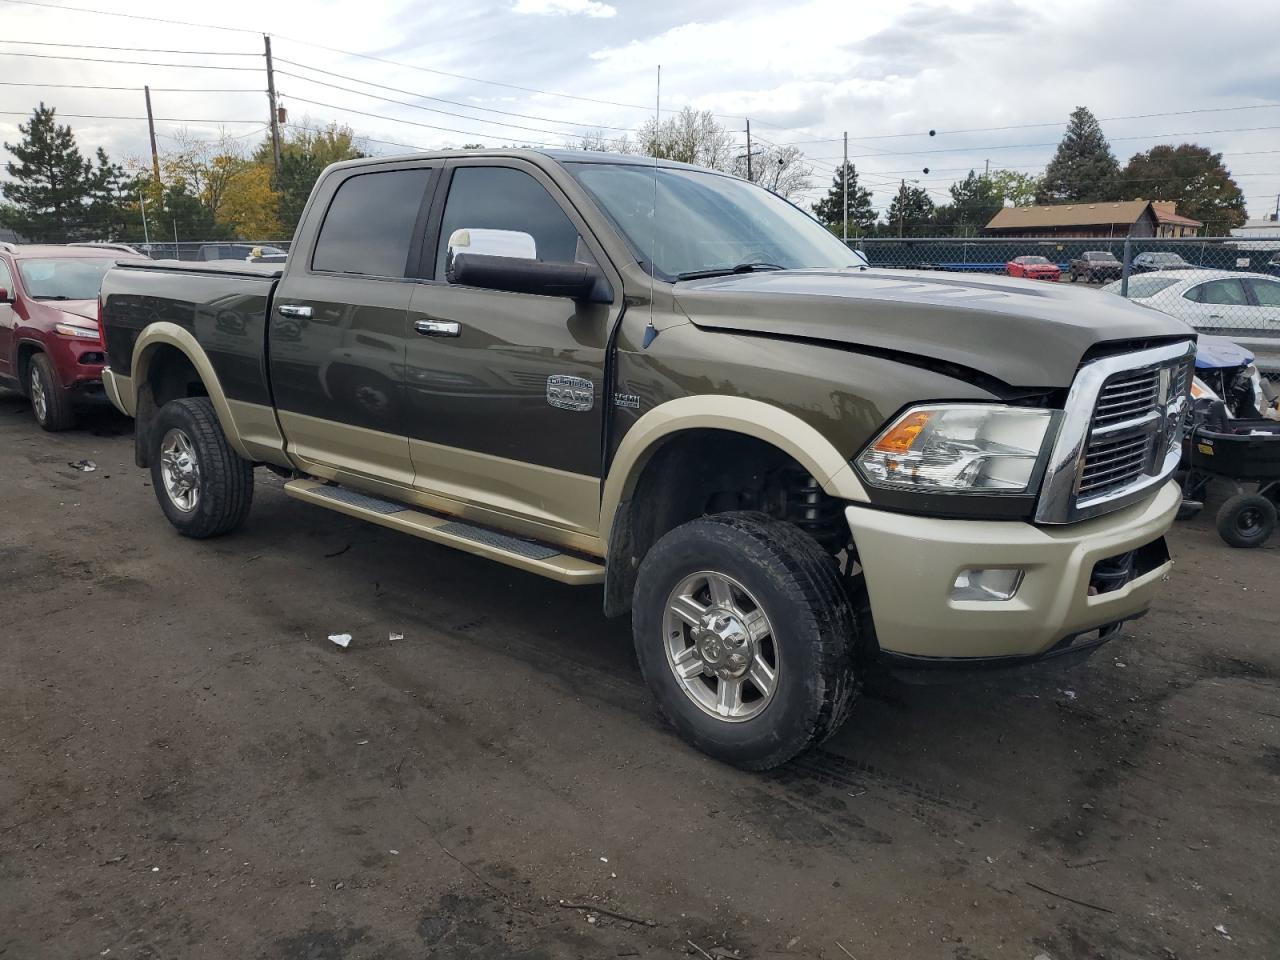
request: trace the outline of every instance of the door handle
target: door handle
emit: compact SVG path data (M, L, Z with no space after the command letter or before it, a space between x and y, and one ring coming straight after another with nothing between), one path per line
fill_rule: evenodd
M308 319L312 317L312 308L308 306L288 304L281 304L277 306L279 314L286 317Z
M417 333L424 336L441 337L460 337L460 324L454 321L434 320L425 320L417 320L414 325Z

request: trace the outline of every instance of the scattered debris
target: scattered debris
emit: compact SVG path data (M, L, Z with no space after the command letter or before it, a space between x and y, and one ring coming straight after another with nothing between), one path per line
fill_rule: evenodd
M1059 692L1069 701L1073 701L1077 699L1077 693L1073 690L1060 689Z
M716 960L710 954L691 940L687 940L686 942L703 957L707 960Z
M67 463L72 468L84 472L92 472L96 471L97 467L94 461L86 459Z
M1100 864L1108 862L1108 858L1094 857L1085 859L1073 860L1064 861L1064 865L1070 869L1076 869Z
M1115 911L1109 908L1078 899L1062 894L1030 881L1025 881L1027 885L1041 892L1069 902L1102 912L1110 914L1114 914Z
M1128 665L1125 663L1120 661L1116 661L1114 665L1118 668L1124 668Z
M1222 923L1214 925L1214 930L1218 933L1225 939L1229 941L1233 938L1229 935L1226 926Z
M151 872L156 873L154 872L159 872L160 867L156 866L151 867Z
M324 558L334 558L342 555L352 548L352 544L348 543L343 547L335 552L324 554Z
M392 631L389 635L389 641L398 641L404 639L404 634Z
M711 952L712 957L716 958L716 960L739 960L740 952L736 950L730 950L724 947L714 947Z
M357 741L357 745L367 745L370 741L366 739L364 740Z
M603 915L623 921L650 927L655 927L659 925L656 921L639 917L602 907L596 904L590 904L560 899L557 905L562 908L589 911L590 913Z
M1053 960L1053 958L1048 954L1044 952L1040 952L1032 960Z
M608 859L605 857L601 856L600 858L600 862L608 864Z
M852 959L854 955L838 941L833 941L835 944L844 954Z
M104 866L121 862L126 859L128 855L122 853L106 860L101 863L100 866Z
M400 851L397 849L390 849L389 852L392 855L399 855Z
M332 642L343 648L347 648L352 640L352 635L347 633L329 635L328 639Z

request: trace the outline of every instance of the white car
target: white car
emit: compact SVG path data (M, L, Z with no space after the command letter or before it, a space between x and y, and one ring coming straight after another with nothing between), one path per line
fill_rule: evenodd
M1127 297L1135 303L1155 309L1183 320L1199 332L1227 337L1256 353L1259 368L1269 373L1280 372L1280 278L1254 273L1196 269L1155 271L1129 277ZM1101 287L1103 292L1120 294L1122 283L1118 280Z

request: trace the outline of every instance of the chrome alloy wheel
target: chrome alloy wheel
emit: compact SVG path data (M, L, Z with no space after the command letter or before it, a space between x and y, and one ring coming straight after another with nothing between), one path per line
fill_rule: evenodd
M702 570L683 579L669 594L663 619L664 643L668 664L686 694L706 713L723 721L740 722L757 717L770 703L778 684L779 654L770 622L762 606L742 585L724 574Z
M200 470L190 438L183 430L175 427L166 432L160 446L160 464L165 490L172 503L182 512L191 512L197 507L200 495Z
M34 414L40 423L44 423L48 414L48 399L43 379L34 363L30 376L30 397Z

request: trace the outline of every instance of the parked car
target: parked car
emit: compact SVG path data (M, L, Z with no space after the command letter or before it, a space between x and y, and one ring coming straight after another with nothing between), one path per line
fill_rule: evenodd
M1128 298L1136 303L1153 308L1182 320L1200 332L1228 337L1254 352L1259 369L1266 374L1280 373L1280 279L1260 273L1202 270L1190 271L1159 271L1129 277ZM1103 291L1120 295L1122 282L1115 282L1102 287Z
M278 247L241 243L210 243L202 245L197 249L195 259L201 261L238 260L244 261L253 256L255 250L261 251L260 256L286 255L286 251Z
M1163 270L1194 269L1197 268L1175 252L1144 252L1134 257L1132 264L1132 272L1147 272Z
M1059 266L1043 256L1019 256L1006 263L1006 274L1011 277L1021 277L1040 280L1059 281L1061 274Z
M136 421L137 462L150 467L161 512L180 533L200 539L232 531L248 517L256 464L282 473L287 496L569 584L601 584L606 615L630 614L640 668L662 712L693 745L747 769L769 769L828 737L844 721L873 657L911 673L1085 655L1147 609L1171 564L1163 537L1180 505L1175 470L1195 344L1185 325L1151 310L1060 286L992 285L962 276L872 269L808 215L755 184L689 165L609 154L515 150L353 160L328 167L315 186L285 265L132 263L111 270L102 286L111 399Z
M1080 257L1070 259L1069 267L1069 280L1074 283L1081 277L1087 282L1102 282L1121 277L1123 270L1123 264L1110 251L1089 251L1082 253Z
M97 301L101 279L121 254L98 246L6 245L0 249L0 384L29 396L35 418L42 428L54 432L74 425L76 405L103 400L102 372L104 357L97 322Z

